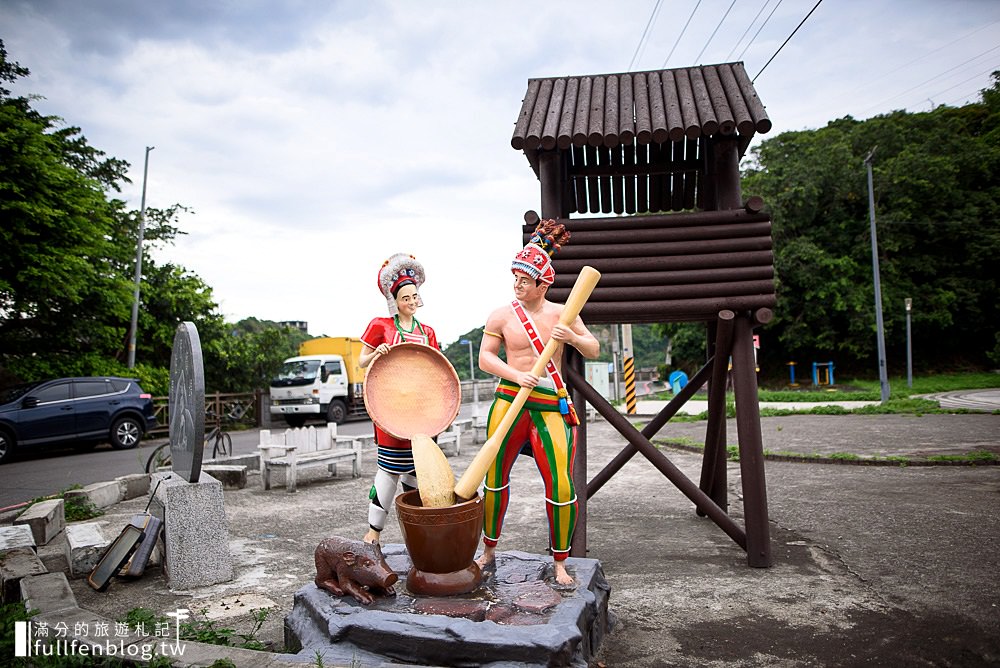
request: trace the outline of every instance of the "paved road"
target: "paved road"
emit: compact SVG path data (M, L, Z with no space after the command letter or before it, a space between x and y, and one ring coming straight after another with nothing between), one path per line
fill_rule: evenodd
M936 400L942 408L957 409L965 409L991 412L1000 409L1000 389L987 389L983 390L965 390L925 395L921 395L926 398Z
M15 461L0 466L0 509L42 496L53 494L72 486L108 481L120 476L144 472L145 463L154 449L167 439L145 440L138 449L126 450L114 450L106 443L91 451L82 453L69 448L52 447L19 454ZM232 432L234 454L250 454L256 451L258 440L257 429ZM371 420L360 420L338 425L338 433L345 435L369 435L373 432ZM461 417L471 417L473 408L471 403L462 406ZM488 408L488 404L480 402L480 410L484 413ZM275 428L284 428L283 423L278 423Z

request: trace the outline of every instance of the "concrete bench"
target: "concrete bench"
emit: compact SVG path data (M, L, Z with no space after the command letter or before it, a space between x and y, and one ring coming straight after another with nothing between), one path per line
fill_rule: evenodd
M485 443L487 436L488 421L487 416L482 415L474 418L472 428L475 444Z
M469 431L472 427L472 419L460 419L454 421L448 429L437 436L436 441L439 447L444 451L444 446L448 444L454 445L454 455L457 456L461 454L461 439L463 431Z
M271 430L261 430L259 446L260 454L260 467L264 489L271 489L271 470L277 468L284 468L286 472L286 491L295 492L298 469L324 465L331 473L336 474L338 464L342 462L352 462L352 477L360 477L362 449L361 440L353 437L337 437L335 424L320 428L312 427L285 430L281 433L272 434Z

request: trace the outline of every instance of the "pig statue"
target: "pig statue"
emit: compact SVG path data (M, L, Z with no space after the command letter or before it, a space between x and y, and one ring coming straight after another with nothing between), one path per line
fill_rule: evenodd
M359 602L368 605L374 600L373 593L395 596L392 585L398 581L398 577L387 564L378 545L336 536L331 536L321 541L315 551L315 562L317 573L315 580L317 586L339 596L350 594Z

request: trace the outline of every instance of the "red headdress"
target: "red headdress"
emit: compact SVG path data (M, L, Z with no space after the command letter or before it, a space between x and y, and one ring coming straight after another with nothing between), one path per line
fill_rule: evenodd
M554 282L555 274L550 258L570 239L570 233L565 229L565 225L558 223L553 219L547 219L540 222L529 242L515 257L511 266L512 273L519 271L550 286Z

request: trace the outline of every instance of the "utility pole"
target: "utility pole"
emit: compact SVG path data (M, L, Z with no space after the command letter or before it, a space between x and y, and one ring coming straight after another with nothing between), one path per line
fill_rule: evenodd
M890 390L887 375L886 357L880 281L880 275L877 245L876 225L873 190L872 161L877 146L875 146L864 160L867 170L867 176L870 216L870 225L875 301L878 358L879 370L881 403L886 403L889 398Z
M907 386L912 389L912 357L911 320L912 298L907 297L905 300L906 324L907 361Z
M142 261L142 253L144 237L146 198L146 187L148 171L149 154L155 147L147 146L145 150L145 158L139 227L134 282L134 296L131 315L130 334L128 348L127 365L129 369L134 368L136 347L138 312L139 307Z

